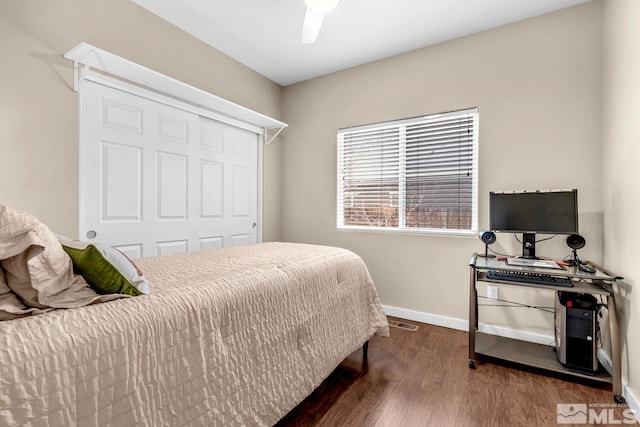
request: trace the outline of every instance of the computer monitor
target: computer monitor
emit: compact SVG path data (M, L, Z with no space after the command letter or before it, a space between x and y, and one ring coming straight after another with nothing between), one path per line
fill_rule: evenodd
M490 192L490 230L497 232L523 233L523 251L522 256L526 258L535 258L535 234L578 234L578 212L577 189L558 191L504 192Z

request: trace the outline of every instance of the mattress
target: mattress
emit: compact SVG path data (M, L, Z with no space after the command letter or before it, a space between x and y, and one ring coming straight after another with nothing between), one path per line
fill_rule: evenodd
M388 335L387 322L368 271L361 258L348 250L330 247L287 243L267 243L257 245L141 259L136 261L151 285L151 294L68 310L59 310L32 317L0 322L0 425L59 426L195 426L272 425L306 397L347 356L375 334Z

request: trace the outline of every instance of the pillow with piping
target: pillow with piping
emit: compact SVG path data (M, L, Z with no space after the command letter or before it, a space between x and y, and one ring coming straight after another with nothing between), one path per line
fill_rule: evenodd
M149 284L142 273L132 261L121 252L114 248L106 245L76 241L60 240L64 251L71 257L74 267L85 279L93 289L100 293L107 294L116 293L137 296L149 293Z

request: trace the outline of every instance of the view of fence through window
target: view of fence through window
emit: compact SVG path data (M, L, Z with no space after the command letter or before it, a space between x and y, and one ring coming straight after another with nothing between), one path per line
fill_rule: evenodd
M338 133L338 226L345 228L369 228L427 230L475 231L477 227L477 143L478 113L475 109L396 122L343 130Z

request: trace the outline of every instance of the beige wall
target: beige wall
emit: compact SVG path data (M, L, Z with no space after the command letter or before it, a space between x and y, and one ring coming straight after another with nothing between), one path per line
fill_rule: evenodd
M602 221L600 144L601 122L601 2L590 3L286 87L283 96L283 118L292 126L286 131L283 151L282 235L285 240L342 246L353 250L364 258L370 269L384 305L462 319L467 319L468 273L467 265L472 252L483 250L477 237L453 237L336 231L336 131L340 128L472 107L480 108L479 221L481 229L488 226L488 192L492 190L578 188L581 230L588 241L581 258L602 261ZM539 255L562 257L570 252L562 236L538 246ZM522 318L519 313L506 315L501 322L510 326L536 326L540 312ZM500 235L495 249L516 253L521 250L511 235ZM552 295L531 295L529 300L548 305ZM506 292L508 298L518 291Z
M640 38L640 2L633 0L607 0L604 7L603 136L604 159L603 176L605 251L605 263L615 272L625 277L616 299L622 319L621 330L623 337L623 375L637 401L640 397L640 279L638 268L638 255L640 251L640 231L637 221L640 210L640 170L637 165L640 154L640 79L640 58L639 54Z
M33 213L56 231L72 236L78 235L78 96L72 89L72 63L62 57L63 53L81 42L86 42L259 112L280 119L281 87L269 80L127 0L61 0L57 1L21 0L0 2L0 138L0 202ZM276 141L265 149L264 192L264 240L278 240L280 223L280 142Z
M580 189L581 229L589 242L581 257L604 262L611 269L626 277L618 299L622 311L624 376L637 397L640 390L640 347L636 339L640 326L635 255L640 237L633 221L640 206L637 169L633 161L638 157L640 95L638 58L640 5L636 0L606 0L604 8L604 58L601 57L601 2L594 2L287 87L284 91L277 85L127 0L70 0L50 1L25 0L0 2L0 202L34 213L58 232L76 236L78 223L77 94L72 91L72 67L61 55L82 40L257 111L291 123L282 141L265 147L264 196L265 240L287 240L344 246L358 252L369 265L384 304L462 319L466 318L468 273L465 267L471 253L483 248L476 238L349 232L338 232L335 227L336 179L336 130L344 127L478 106L480 110L480 227L487 227L487 196L489 190L573 187ZM562 238L539 245L540 254L563 257L568 251ZM523 317L513 312L501 320L508 325L537 325L544 313ZM496 249L511 252L520 250L509 236L500 236ZM545 295L513 295L544 303ZM601 94L601 65L604 61L604 98ZM600 134L604 142L604 169L601 160Z

